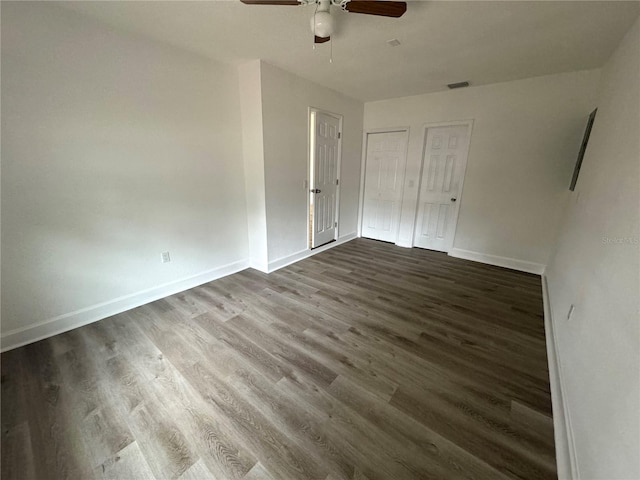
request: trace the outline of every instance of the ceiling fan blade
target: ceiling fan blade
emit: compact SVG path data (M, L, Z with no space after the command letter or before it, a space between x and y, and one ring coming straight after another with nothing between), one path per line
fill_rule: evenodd
M314 43L319 44L324 43L330 41L330 37L322 37L314 36Z
M387 1L365 0L350 0L345 7L346 10L352 13L357 13L393 17L397 18L402 16L406 12L407 6L406 2L400 1Z
M292 5L296 6L301 4L298 0L240 0L243 4L252 5Z

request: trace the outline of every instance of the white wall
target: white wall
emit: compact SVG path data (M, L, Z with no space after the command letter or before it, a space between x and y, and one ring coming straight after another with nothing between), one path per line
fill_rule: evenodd
M74 318L95 319L170 290L179 283L178 291L247 262L247 224L243 174L238 79L236 69L145 39L112 30L84 17L45 3L2 2L2 346L74 326ZM159 254L168 249L172 262L162 265Z
M363 103L301 78L262 61L261 69L263 110L266 199L269 263L272 264L307 249L308 213L308 189L304 187L304 181L308 179L309 162L308 155L308 108L313 107L343 115L342 154L340 181L339 237L355 236L357 228L362 136Z
M575 191L572 195L555 254L551 260L547 271L554 333L562 374L562 392L572 428L578 470L574 478L589 479L640 479L640 235L640 20L636 22L604 68L598 98L598 112ZM571 320L566 319L571 304L576 305Z
M238 66L242 119L242 135L248 230L250 265L262 271L268 271L265 177L262 102L261 63L258 59Z
M424 136L424 123L474 119L467 170L454 248L542 265L546 264L561 221L562 208L568 196L568 186L587 116L594 105L598 70L539 77L491 85L369 103L365 104L364 129L407 126L411 128L398 244L409 246L412 241Z

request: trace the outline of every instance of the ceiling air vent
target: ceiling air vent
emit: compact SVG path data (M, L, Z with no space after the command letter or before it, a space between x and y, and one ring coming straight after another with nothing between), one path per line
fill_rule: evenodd
M461 82L449 84L447 85L449 89L454 89L467 87L470 85L468 81L463 81L465 82Z

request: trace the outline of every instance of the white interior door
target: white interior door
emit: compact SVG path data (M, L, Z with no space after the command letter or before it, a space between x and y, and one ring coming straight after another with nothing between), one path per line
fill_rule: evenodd
M414 246L429 249L448 252L452 248L453 244L460 202L459 200L466 166L469 140L469 125L457 125L432 128L428 128L426 135L420 190L414 237Z
M315 124L315 137L312 144L314 153L312 159L313 164L311 181L312 221L312 247L314 248L336 239L337 225L336 216L337 204L338 168L340 119L320 112L314 112Z
M389 132L371 133L367 134L365 165L365 176L362 221L361 233L363 237L396 243L399 223L408 136L407 130L397 132Z

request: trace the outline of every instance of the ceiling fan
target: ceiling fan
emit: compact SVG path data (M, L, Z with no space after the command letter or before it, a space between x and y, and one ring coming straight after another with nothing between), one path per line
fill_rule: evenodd
M334 30L334 20L330 13L330 8L332 5L338 7L347 12L383 16L399 18L406 12L407 6L406 2L402 1L380 0L240 0L242 3L250 5L288 5L292 6L305 5L317 5L317 11L311 19L311 28L314 35L314 43L324 43L329 41L330 37Z

